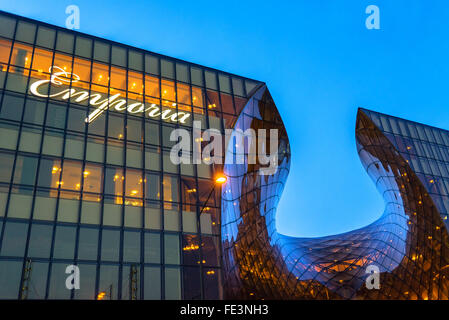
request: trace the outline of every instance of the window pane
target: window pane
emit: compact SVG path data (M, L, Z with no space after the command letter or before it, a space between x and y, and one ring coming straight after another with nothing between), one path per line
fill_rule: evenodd
M28 254L30 257L43 258L49 258L50 254L51 244L53 231L53 227L51 225L47 225L33 224L31 230L30 240L29 243Z
M27 99L24 117L24 121L30 123L41 125L42 125L44 121L45 109L45 104L44 102L31 99Z
M79 233L78 259L85 260L97 260L97 256L98 234L99 233L98 229L88 228L81 227Z
M40 164L39 170L38 185L44 187L58 188L59 184L58 182L60 175L61 169L61 165L60 160L56 159L48 159L42 158Z
M12 18L3 16L1 17L0 18L0 35L6 37L11 38L13 37L15 28L16 20Z
M128 169L126 172L126 186L125 195L128 197L136 197L140 198L144 195L142 195L143 189L143 185L142 172L137 170Z
M119 259L120 237L120 232L121 231L104 229L102 235L102 248L101 259L104 261L118 261Z
M17 28L16 35L16 40L20 40L21 41L30 43L34 43L34 39L36 30L36 25L22 21L19 21Z
M179 268L171 267L166 267L165 270L165 299L170 300L177 300L181 299L180 269Z
M73 48L74 36L71 34L64 32L59 31L57 37L56 49L64 52L71 53L73 52Z
M127 63L126 58L126 49L116 46L112 46L111 51L112 56L111 57L111 63L117 65L125 67L127 66L126 63Z
M54 47L54 43L56 32L53 30L45 27L39 26L36 44L43 47L52 48Z
M140 262L140 232L126 231L124 232L123 253L123 261L128 262Z
M23 265L23 261L0 261L0 299L18 299L20 285L22 273ZM1 27L1 18L0 21L0 34L2 30Z
M155 200L159 200L160 198L160 179L159 175L147 173L145 176L145 187L146 185L145 194L145 198Z
M11 120L20 121L21 120L24 102L24 98L18 96L4 94L3 103L1 107L0 116L2 118Z
M5 153L1 153L0 156L0 182L5 182L9 183L11 178L12 171L14 159L14 155Z
M83 57L90 58L92 53L92 40L86 38L78 37L77 36L76 43L76 47L75 54Z
M22 156L18 156L16 162L14 177L14 184L34 185L36 176L37 164L37 158L31 157Z
M180 262L180 252L179 237L178 235L170 234L165 234L164 237L165 263L168 264L179 264Z
M99 292L105 292L108 296L112 290L112 299L117 299L118 287L118 278L119 270L118 266L102 265L101 264L100 269Z
M74 259L74 253L76 238L76 227L68 226L57 226L56 229L54 247L53 258L70 259Z
M92 300L96 299L95 295L96 265L84 264L78 264L80 271L80 288L75 291L75 299Z
M49 104L47 113L46 126L54 127L57 128L64 129L65 125L66 111L66 106L54 104Z
M145 233L144 244L145 247L144 254L145 263L160 263L160 244L161 246L160 241L161 238L159 233Z
M102 171L103 167L98 165L90 164L86 164L83 174L84 179L84 183L83 190L86 191L96 193L101 193L102 191L103 173Z
M123 194L123 186L124 178L123 169L119 168L107 167L105 173L105 193L107 194L120 196L120 198Z
M95 40L94 47L94 59L97 60L105 62L109 62L109 50L110 46L107 44L102 42L96 41Z
M76 190L80 190L81 186L81 163L76 161L65 160L63 164L63 171L62 175L61 186L63 189Z
M25 249L26 240L27 236L28 224L26 223L6 222L4 232L1 251L1 255L6 256L14 256L23 257Z

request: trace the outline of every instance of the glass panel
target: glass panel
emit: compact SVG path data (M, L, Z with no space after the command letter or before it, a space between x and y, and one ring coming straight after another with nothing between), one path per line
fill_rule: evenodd
M145 263L160 263L161 258L160 255L161 250L160 249L160 243L161 237L159 233L145 233L144 242L144 255Z
M105 173L105 193L108 194L119 196L121 197L123 194L123 182L125 178L124 179L123 169L119 168L117 168L107 167Z
M212 89L217 90L216 74L213 72L206 70L205 69L205 73L206 87Z
M14 125L9 125L1 123L0 124L0 135L3 139L0 139L0 148L11 149L16 149L17 145L18 133L18 127Z
M111 51L111 63L117 65L121 66L126 67L126 49L116 46L112 46Z
M56 198L50 198L43 196L36 196L35 201L33 216L33 219L38 220L44 220L53 221L55 216L56 208ZM46 193L48 194L48 192L41 192L39 193L43 195Z
M19 293L20 284L22 275L23 263L22 261L0 261L0 299L18 299ZM0 34L2 31L1 27L3 16L0 20Z
M10 181L13 169L14 155L12 154L4 153L0 153L0 182L5 182L9 183Z
M14 120L15 121L20 121L22 117L23 106L24 104L24 98L18 96L5 94L3 98L3 101L0 112L0 117L4 119Z
M36 176L37 164L37 158L32 157L20 156L17 157L13 183L17 184L30 185L34 185Z
M119 259L120 237L120 231L116 230L113 230L103 229L102 236L102 250L101 259L104 261L118 261Z
M145 208L145 228L148 229L153 229L160 230L161 228L161 212L159 208Z
M62 189L75 190L80 190L81 188L81 169L82 163L75 161L65 160L63 164L63 166L62 179L60 184Z
M37 129L33 128L23 127L22 129L19 147L19 150L22 151L35 153L39 153L41 144L41 128Z
M190 82L189 80L188 69L187 65L178 63L176 63L176 77L178 81L180 81L188 83Z
M67 263L53 263L51 273L50 283L48 297L50 299L70 299L71 290L67 290L66 285L66 280L68 275L65 272L68 265Z
M161 74L164 78L165 77L173 79L174 77L174 66L173 62L163 59L161 59Z
M3 240L2 243L1 252L0 252L2 256L14 256L23 257L25 250L26 241L27 237L28 225L27 223L6 222L4 228ZM22 265L20 268L22 269Z
M164 262L167 264L179 264L180 262L180 251L179 236L174 234L165 234L164 237L164 249L165 253L164 257Z
M0 35L5 37L12 38L13 38L16 22L16 20L12 18L4 16L1 16L0 19Z
M99 239L98 238L99 230L97 229L81 227L79 231L78 254L78 259L83 260L97 260L97 251Z
M184 294L183 299L190 300L194 300L201 299L201 286L200 267L183 267L183 282Z
M64 32L59 31L57 37L56 49L64 52L71 53L73 52L73 48L74 36L71 34Z
M46 262L38 262L32 261L32 267L31 278L32 290L28 290L27 299L37 299L41 300L45 299L46 288L48 271L49 271L49 264Z
M32 224L30 239L29 244L28 253L29 257L42 258L49 258L50 256L51 244L53 232L53 226L50 225Z
M44 135L43 145L42 149L42 153L44 154L56 156L61 156L62 154L63 138L63 134L55 131L46 131Z
M126 178L125 180L126 184L125 195L128 197L136 197L141 198L143 195L143 184L142 173L143 172L135 170L129 169L126 172Z
M24 117L24 122L32 123L35 124L42 125L44 121L45 110L45 106L46 107L44 102L31 99L27 99Z
M86 201L82 201L81 219L81 223L86 224L94 224L99 225L101 221L101 204L98 202L94 202L85 200ZM99 201L102 199L99 196L97 199Z
M70 226L57 226L56 229L53 256L54 258L67 259L74 259L74 254L76 239L76 227Z
M76 40L76 45L75 54L86 58L90 58L92 54L92 40L78 36Z
M140 262L140 232L129 231L125 231L124 233L123 244L123 261L128 262Z
M221 74L219 74L218 79L219 77L219 81L220 91L228 93L231 93L230 84L230 80L228 76Z
M112 298L113 299L117 299L118 289L118 280L119 270L118 266L102 265L100 267L99 291L100 292L105 292L108 300Z
M96 271L96 265L78 264L79 269L81 277L80 278L80 289L75 290L75 299L92 300L96 299L95 295Z
M145 281L144 282L144 299L148 300L152 300L161 299L161 271L160 267L145 267L144 276Z
M128 67L132 69L142 71L143 69L143 57L142 53L134 51L135 50L129 50L129 54Z
M54 46L55 38L56 34L55 30L50 29L42 26L39 26L37 38L36 43L40 46L52 49Z
M158 58L147 54L146 56L145 54L145 72L150 73L157 75L159 75L159 60Z
M66 110L66 106L54 104L49 104L48 107L47 113L46 126L48 126L63 129L65 128Z
M59 186L59 178L61 170L61 164L60 160L56 159L48 159L42 158L40 164L39 170L38 185L43 187L56 188Z
M178 184L178 180L176 177L172 176L164 175L163 182L164 201L174 202L178 202L179 200L178 195L178 191L179 187Z
M145 187L146 185L145 194L145 198L155 200L159 200L160 198L160 179L159 175L147 173L145 176Z
M11 194L10 199L8 213L8 217L21 218L25 219L29 219L31 213L31 209L32 199L31 190L27 190L29 194L19 194L15 193ZM26 190L20 190L20 192L24 192ZM13 192L17 192L15 189Z
M181 299L181 283L180 270L179 268L171 267L166 267L165 270L165 299L170 300L177 300Z
M94 59L97 60L105 62L109 62L109 56L110 46L107 44L102 42L96 41L95 40L94 47Z

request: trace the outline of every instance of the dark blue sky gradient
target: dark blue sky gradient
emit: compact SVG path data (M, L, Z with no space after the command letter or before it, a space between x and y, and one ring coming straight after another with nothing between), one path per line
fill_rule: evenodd
M444 0L422 1L396 0L346 1L342 0L298 1L120 1L92 1L0 0L0 9L61 26L65 25L65 7L74 3L81 9L81 27L80 31L262 81L267 83L287 128L293 155L291 170L278 211L277 225L280 232L297 236L320 236L348 231L372 222L380 216L384 208L383 201L362 167L357 155L354 134L356 112L358 106L444 128L449 129L448 77L449 73L449 2ZM370 3L380 7L381 30L366 30L365 25L365 9Z

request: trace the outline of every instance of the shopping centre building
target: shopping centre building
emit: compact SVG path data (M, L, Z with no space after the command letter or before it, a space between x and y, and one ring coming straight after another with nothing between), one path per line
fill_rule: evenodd
M2 12L0 20L0 299L96 299L221 299L223 294L220 261L220 187L215 188L214 177L223 167L203 163L174 165L170 158L170 149L176 143L170 140L170 134L175 127L191 130L193 121L200 121L203 129L214 128L220 131L232 127L249 97L256 88L264 87L263 83L28 19ZM66 268L69 264L79 266L81 289L71 290L66 289Z
M417 123L362 109L357 112L355 136L360 159L385 201L385 211L377 221L363 228L339 235L310 239L288 237L276 231L276 209L289 173L291 155L288 137L280 115L264 83L0 11L0 299L449 299L449 243L447 224L449 205L449 132ZM277 129L275 171L266 171L267 164L254 159L252 146L262 141L262 149L271 150L273 141L266 136L244 141L241 147L233 139L224 143L222 163L174 163L170 156L176 142L169 139L174 129L195 130L195 123L220 133L265 129ZM380 277L380 289L371 289L366 286L368 266L376 266ZM79 288L67 287L66 279L76 273L71 265L79 269ZM201 136L191 146L207 144ZM243 155L243 163L229 161ZM219 185L217 176L227 179Z

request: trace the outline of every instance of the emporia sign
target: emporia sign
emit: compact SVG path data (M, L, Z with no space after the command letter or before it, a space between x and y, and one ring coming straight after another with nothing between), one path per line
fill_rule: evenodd
M90 94L89 91L83 90L78 91L74 88L64 89L59 92L51 94L44 94L38 91L40 87L50 83L55 86L67 85L75 83L79 81L80 77L74 73L70 73L57 66L53 66L48 69L51 75L49 80L38 80L31 84L30 91L33 95L44 98L50 97L51 98L59 97L63 100L68 100L73 98L75 102L80 103L88 100L89 104L97 107L84 121L90 123L96 119L106 110L113 107L117 111L126 111L132 114L136 114L147 113L150 118L157 118L161 117L161 119L185 124L187 119L192 115L190 113L182 112L176 112L176 110L168 109L161 111L161 107L153 103L147 107L144 103L138 102L128 104L126 99L121 97L120 92L105 99L101 93L94 93Z

